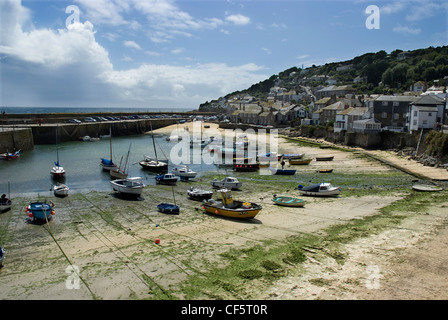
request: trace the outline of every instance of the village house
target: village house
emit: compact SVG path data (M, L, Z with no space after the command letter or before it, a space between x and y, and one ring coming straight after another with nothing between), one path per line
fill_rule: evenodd
M409 105L409 123L408 125L409 131L416 131L422 129L430 129L437 128L444 123L445 111L445 101L436 95L423 95Z
M355 121L365 119L371 117L367 107L349 107L341 111L337 112L334 125L334 132L347 131L354 132L353 125Z
M367 119L357 120L353 122L353 130L354 132L365 133L377 133L381 131L381 122L378 120L374 118L365 118Z
M424 92L426 88L425 84L421 81L417 81L417 82L410 86L409 90L413 92Z
M344 102L340 101L337 102L332 104L322 109L321 110L319 122L321 124L326 124L332 121L334 122L336 118L336 114L340 111L344 110L345 106Z
M381 95L375 99L368 102L369 111L374 115L372 116L380 121L384 130L397 131L407 131L407 115L409 111L409 105L419 98L418 97L412 96L403 96L385 95Z
M320 99L324 97L330 97L334 94L337 98L339 97L343 97L347 95L348 94L354 94L356 93L356 89L349 85L337 86L332 85L332 86L325 87L319 90L317 90L315 95L316 99Z

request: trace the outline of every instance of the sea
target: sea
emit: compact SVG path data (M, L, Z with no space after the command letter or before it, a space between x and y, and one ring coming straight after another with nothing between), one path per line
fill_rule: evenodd
M103 171L100 162L101 158L110 159L110 148L112 144L112 158L115 163L124 167L128 152L129 156L126 169L130 176L142 176L146 185L156 185L155 180L156 174L143 170L139 163L146 156L155 156L152 138L149 134L116 137L101 139L95 142L79 141L64 142L57 145L36 145L33 151L22 152L19 159L10 161L0 160L0 194L14 195L51 197L53 195L50 189L56 182L50 177L50 171L58 157L60 165L66 170L66 179L62 182L70 188L70 192L112 191L110 184L110 176L108 172ZM155 141L158 159L169 159L169 169L172 170L175 166L170 159L171 148L178 142L167 141L166 136L155 136ZM67 108L15 108L11 111L6 108L0 108L3 111L13 113L40 113L67 112ZM189 168L199 173L196 179L206 172L224 172L222 168L202 162L198 164L191 163ZM73 108L73 112L92 112L92 110L100 110L97 112L114 112L115 108ZM133 112L143 109L124 109ZM125 110L121 108L117 112Z

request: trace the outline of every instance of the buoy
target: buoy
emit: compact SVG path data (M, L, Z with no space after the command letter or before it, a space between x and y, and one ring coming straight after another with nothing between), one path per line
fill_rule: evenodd
M31 218L33 217L33 213L31 212L27 214L29 215L28 216Z
M160 225L158 224L154 225L157 227Z
M155 241L156 244L159 244L160 243L160 239L158 238L156 238Z
M220 212L217 210L215 210L215 214L218 214Z
M51 215L55 215L55 211L51 211Z

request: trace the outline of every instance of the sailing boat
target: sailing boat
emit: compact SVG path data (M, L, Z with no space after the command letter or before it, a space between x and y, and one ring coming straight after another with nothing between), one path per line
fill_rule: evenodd
M58 125L56 128L56 141L57 157L57 161L54 163L55 165L50 171L51 174L53 179L61 179L65 177L65 171L63 167L59 165L58 143Z
M153 144L154 151L155 155L155 159L145 156L144 160L140 161L139 163L142 167L144 169L154 172L167 172L168 170L168 163L163 161L158 160L156 147L155 144L154 135L152 131L152 125L150 122L151 129L151 133Z
M114 164L112 160L112 142L111 127L110 130L110 136L111 134L110 143L110 159L102 158L101 159L100 165L101 165L104 171L109 171L118 168L117 165Z
M125 164L123 169L121 169L121 160L120 163L120 167L117 168L109 171L111 177L120 179L124 179L127 178L128 174L127 172L126 174L126 169L129 157L131 146L133 144L130 144L126 160Z

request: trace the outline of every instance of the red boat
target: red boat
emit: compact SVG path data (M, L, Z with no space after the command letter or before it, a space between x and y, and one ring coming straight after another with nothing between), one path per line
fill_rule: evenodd
M12 160L20 158L20 151L20 150L13 153L6 153L2 155L3 159L8 160Z

